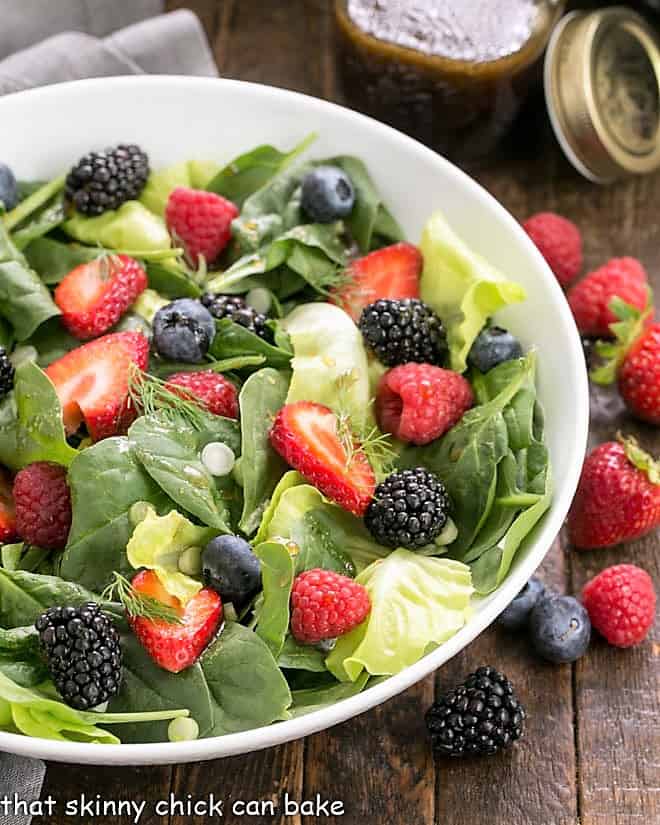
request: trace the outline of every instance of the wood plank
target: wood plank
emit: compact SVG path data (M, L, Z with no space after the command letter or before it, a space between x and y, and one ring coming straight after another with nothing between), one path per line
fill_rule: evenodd
M135 801L138 805L143 801L147 802L144 813L140 819L140 825L160 825L167 820L155 815L155 806L158 801L166 799L170 791L172 767L136 767L116 768L48 763L45 785L41 796L42 800L52 796L57 804L54 816L34 817L32 825L69 825L73 822L86 823L98 822L104 825L124 825L134 820L126 814L126 809L120 811L117 816L110 815L91 818L85 814L78 816L66 814L66 803L76 801L80 812L80 801L84 793L86 802L93 801L100 795L101 803L109 801Z

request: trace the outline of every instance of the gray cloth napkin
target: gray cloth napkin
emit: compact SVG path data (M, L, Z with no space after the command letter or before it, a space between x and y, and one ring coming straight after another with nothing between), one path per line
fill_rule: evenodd
M136 74L181 74L217 77L217 70L203 29L197 17L190 11L182 10L162 15L163 0L14 0L0 0L0 95L38 86L82 78ZM0 803L0 825L29 825L31 817L22 813L24 806L14 809L14 799L27 803L39 799L46 768L42 761L0 753L0 801L9 800L8 812Z

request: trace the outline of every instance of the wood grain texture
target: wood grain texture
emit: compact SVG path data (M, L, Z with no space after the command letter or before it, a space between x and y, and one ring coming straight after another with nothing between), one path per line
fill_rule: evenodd
M494 627L434 676L369 713L300 742L246 756L178 768L122 769L50 766L44 792L62 800L93 790L106 797L165 799L171 790L179 797L205 798L211 791L227 800L280 798L285 790L302 800L316 795L345 802L345 814L328 822L447 825L660 825L660 640L657 626L649 641L634 651L617 651L596 638L587 656L575 666L551 667L533 658L524 635L513 637ZM657 293L660 289L660 175L600 189L576 174L556 146L541 100L532 100L499 154L486 165L468 170L520 220L536 211L553 209L576 221L583 232L586 272L616 255L637 255L646 266ZM199 14L212 43L221 75L286 87L340 101L334 73L330 0L168 0L169 8L190 7ZM425 741L423 713L433 698L483 663L493 663L510 677L529 713L525 738L514 750L489 760L457 762L433 759ZM658 533L622 548L581 554L571 549L562 533L540 572L547 584L562 592L579 592L585 581L606 566L624 560L639 564L660 582ZM632 422L615 391L592 388L590 444L609 439L620 429L636 434L644 445L660 454L659 430ZM224 815L227 823L265 822L283 825L312 825L313 817L235 817ZM173 825L208 820L181 817L159 818L152 815L141 822ZM46 825L63 825L74 820L58 816ZM107 825L119 825L127 819L106 818Z

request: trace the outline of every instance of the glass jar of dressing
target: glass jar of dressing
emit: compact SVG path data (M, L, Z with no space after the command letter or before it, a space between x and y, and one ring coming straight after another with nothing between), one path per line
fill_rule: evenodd
M553 27L563 12L564 0L335 0L339 69L347 103L406 132L455 159L472 159L486 155L508 130L525 97Z

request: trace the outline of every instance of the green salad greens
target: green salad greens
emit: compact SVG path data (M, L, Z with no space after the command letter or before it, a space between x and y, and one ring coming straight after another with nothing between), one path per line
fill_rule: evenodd
M383 430L386 418L378 401L389 366L379 361L364 329L342 307L342 290L357 288L391 249L411 249L363 159L350 156L301 159L316 138L312 134L288 150L262 144L225 164L193 158L149 173L136 196L96 215L74 208L69 181L21 182L19 205L0 216L0 357L11 380L0 388L0 730L56 740L106 744L167 741L170 721L192 716L203 738L239 732L300 716L354 696L379 680L397 674L452 637L470 620L477 599L502 585L522 544L551 504L552 477L535 377L539 353L531 349L481 372L472 356L478 338L501 308L525 300L524 289L475 252L452 230L450 205L428 218L419 247L423 261L411 299L419 298L436 314L448 347L439 372L463 373L475 403L438 437L420 441ZM40 617L51 608L84 609L95 601L117 630L121 655L120 683L105 707L75 708L52 673ZM422 468L440 479L450 504L433 539L424 545L382 543L364 516L380 494L377 484L408 468ZM366 618L333 638L303 639L295 592L301 577L320 570L340 576L367 599ZM70 498L71 521L64 541L44 546L14 520L15 481L45 462L58 468ZM145 278L135 297L102 332L82 336L76 329L68 284L75 275L88 279L75 300L102 301L119 260L133 258ZM215 206L230 201L235 205L224 248L214 257L195 250L173 223L173 198L203 195ZM211 321L201 357L168 356L160 344L160 319L182 303ZM346 183L350 204L325 215L310 199L329 169ZM144 361L115 352L115 334L144 348ZM225 405L221 415L197 387L212 380ZM88 365L86 337L100 340L109 352ZM88 417L105 409L103 436L94 441ZM387 266L378 264L375 288L389 299ZM273 435L299 410L283 447ZM177 668L153 651L159 646L181 654ZM388 412L402 416L400 398Z

